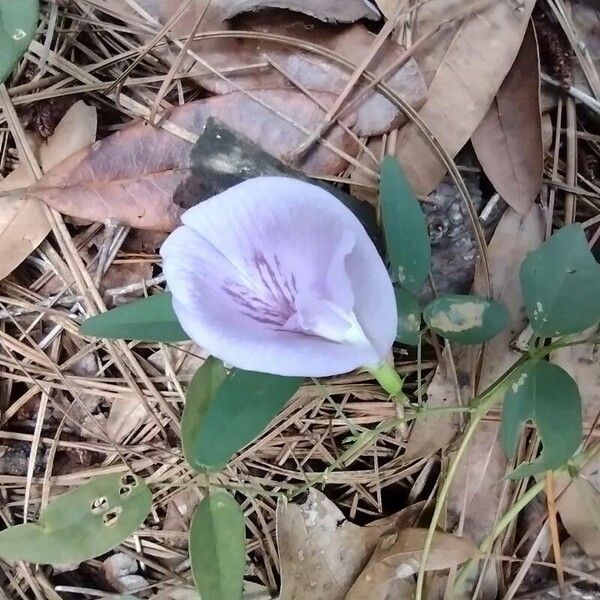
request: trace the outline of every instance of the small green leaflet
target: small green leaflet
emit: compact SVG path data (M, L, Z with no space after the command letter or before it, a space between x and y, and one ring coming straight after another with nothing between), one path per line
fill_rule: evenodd
M421 309L417 299L410 291L396 287L394 289L396 298L398 317L398 324L396 340L401 343L413 346L418 346L421 323Z
M483 343L496 335L508 325L508 313L505 307L497 302L477 295L463 295L449 294L439 296L426 307L424 313L424 319L431 329L449 340L466 345L473 345Z
M219 470L224 467L232 456L259 435L300 387L304 378L280 376L234 369L228 375L221 361L211 356L196 372L189 386L186 396L186 404L182 420L182 439L184 454L189 464L196 470Z
M509 475L513 479L526 477L562 466L569 460L580 444L582 435L582 426L581 399L577 384L566 371L554 364L541 360L531 360L525 366L517 378L509 387L504 399L501 430L502 444L508 456L515 454L522 425L529 420L534 422L537 427L543 446L542 454L532 463L523 463Z
M36 31L38 20L39 5L37 0L3 0L0 4L0 83L4 82L10 75L16 64L26 51Z
M402 169L396 158L388 156L381 162L380 179L380 207L388 257L392 272L392 279L398 282L403 287L415 293L421 288L429 273L431 261L431 249L425 217L418 202L409 186Z
M175 342L189 340L189 336L183 331L172 307L172 295L168 293L160 293L115 308L105 313L89 318L82 323L80 331L83 335L102 338L137 340L151 342Z
M600 320L600 267L589 249L585 235L580 224L574 224L562 228L525 259L521 265L520 274L521 285L529 319L534 330L539 336L550 337L578 332L595 324Z
M152 495L144 480L129 474L112 474L95 478L88 483L59 497L47 507L37 523L30 523L14 526L0 532L0 556L7 561L20 561L55 565L81 562L101 555L116 547L138 529L152 509Z
M242 600L243 578L245 570L245 524L243 512L233 497L223 491L215 491L210 493L199 505L195 512L189 531L189 551L193 576L202 600Z

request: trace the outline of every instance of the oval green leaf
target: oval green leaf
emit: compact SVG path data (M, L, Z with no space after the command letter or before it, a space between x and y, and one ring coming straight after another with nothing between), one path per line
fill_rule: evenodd
M245 524L242 510L233 497L223 491L216 491L209 494L198 506L191 523L189 534L189 551L193 576L197 588L203 600L241 600L245 567Z
M14 67L25 52L36 31L38 20L39 7L38 0L15 0L11 2L6 1L0 2L0 83L4 82L10 75Z
M7 561L21 561L54 565L80 562L102 555L119 545L141 525L151 510L153 496L142 478L127 474L112 474L99 477L80 487L59 497L47 507L37 523L17 525L0 532L0 556Z
M421 322L421 310L420 305L416 297L409 291L401 288L395 287L395 292L398 314L397 341L406 345L417 346L419 341Z
M395 157L388 156L381 162L379 195L381 215L385 237L387 254L392 272L392 278L405 288L415 293L421 288L429 273L431 262L431 249L426 220L418 201L414 195L399 163Z
M172 306L172 294L168 293L161 293L120 306L99 315L89 318L82 323L80 330L83 335L102 338L136 340L151 342L176 342L189 340L189 337L181 327Z
M471 345L483 343L496 335L508 325L508 312L504 306L493 300L475 295L461 295L449 294L440 296L430 303L424 311L424 319L430 328L447 339L465 345Z
M572 456L580 444L582 435L582 424L581 399L577 384L568 373L558 366L541 360L527 362L517 379L510 386L504 400L501 429L502 444L508 456L515 455L522 426L527 420L536 424L543 446L542 454L533 462L522 464L509 475L513 479L527 477L563 466Z
M520 271L520 280L528 316L533 329L539 336L550 337L579 332L597 323L600 319L600 268L589 248L581 224L573 224L559 230L523 261Z
M196 470L219 470L224 467L232 456L260 434L300 387L304 378L296 377L286 377L235 369L227 374L221 361L211 356L198 370L190 383L186 396L186 404L182 419L182 441L184 454L189 464Z

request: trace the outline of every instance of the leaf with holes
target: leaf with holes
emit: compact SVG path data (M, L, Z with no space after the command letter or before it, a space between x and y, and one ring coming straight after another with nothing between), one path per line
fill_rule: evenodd
M542 454L533 462L521 464L509 477L514 478L528 477L547 470L553 470L565 464L577 449L580 444L582 433L581 398L576 383L566 371L555 365L542 360L531 360L524 368L517 379L511 385L505 396L502 418L501 435L503 447L508 455L514 455L517 449L521 426L528 421L533 421L536 425L543 444Z
M534 330L540 336L550 337L578 332L595 324L600 320L600 268L589 248L581 224L573 224L559 230L523 261L520 272L521 285L528 315Z
M88 483L59 497L43 511L38 522L14 526L0 532L0 556L7 561L21 561L55 565L85 561L103 554L119 545L141 525L151 510L152 500L151 493L143 479L132 475L112 474L95 478Z
M424 312L424 319L431 329L449 340L466 345L471 345L483 343L496 335L508 325L508 313L505 307L496 301L475 295L466 295L446 294L438 297L427 306Z
M400 164L394 157L386 157L381 163L380 184L380 202L387 253L391 266L393 279L412 292L417 292L427 278L431 263L431 250L425 217L418 202L410 188Z
M7 79L15 65L25 52L37 29L39 7L38 0L20 0L13 2L0 2L0 84Z
M398 314L398 327L396 340L401 343L413 346L418 346L421 321L421 309L418 300L412 293L407 290L395 287L395 292Z
M221 361L211 357L198 369L189 386L186 396L186 405L182 420L182 441L185 458L193 468L199 470L220 470L232 456L261 433L299 388L303 380L299 377L286 377L236 369L227 374Z
M189 340L189 336L183 331L172 307L172 297L170 293L160 293L155 295L123 305L101 314L87 319L82 323L80 331L83 335L101 338L139 340L157 342L175 342Z
M203 600L241 600L245 567L245 529L244 516L241 508L231 495L223 491L216 491L211 493L198 505L189 530L189 552L194 580Z

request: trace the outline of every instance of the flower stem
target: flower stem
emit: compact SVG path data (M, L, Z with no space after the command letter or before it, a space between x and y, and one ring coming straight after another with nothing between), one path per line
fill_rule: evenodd
M366 369L378 382L385 391L391 396L395 398L400 397L405 398L405 396L402 392L403 384L403 380L391 365L384 361L375 366L370 367L366 367Z

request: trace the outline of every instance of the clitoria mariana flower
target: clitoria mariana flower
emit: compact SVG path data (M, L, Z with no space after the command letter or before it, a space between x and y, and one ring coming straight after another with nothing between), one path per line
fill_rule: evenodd
M168 237L161 250L166 278L173 295L173 308L185 332L208 352L227 363L242 369L288 376L327 376L349 372L361 366L376 369L389 352L396 334L397 314L393 287L385 267L374 245L358 220L338 199L320 187L286 177L260 177L243 182L191 208L182 217L183 224Z

